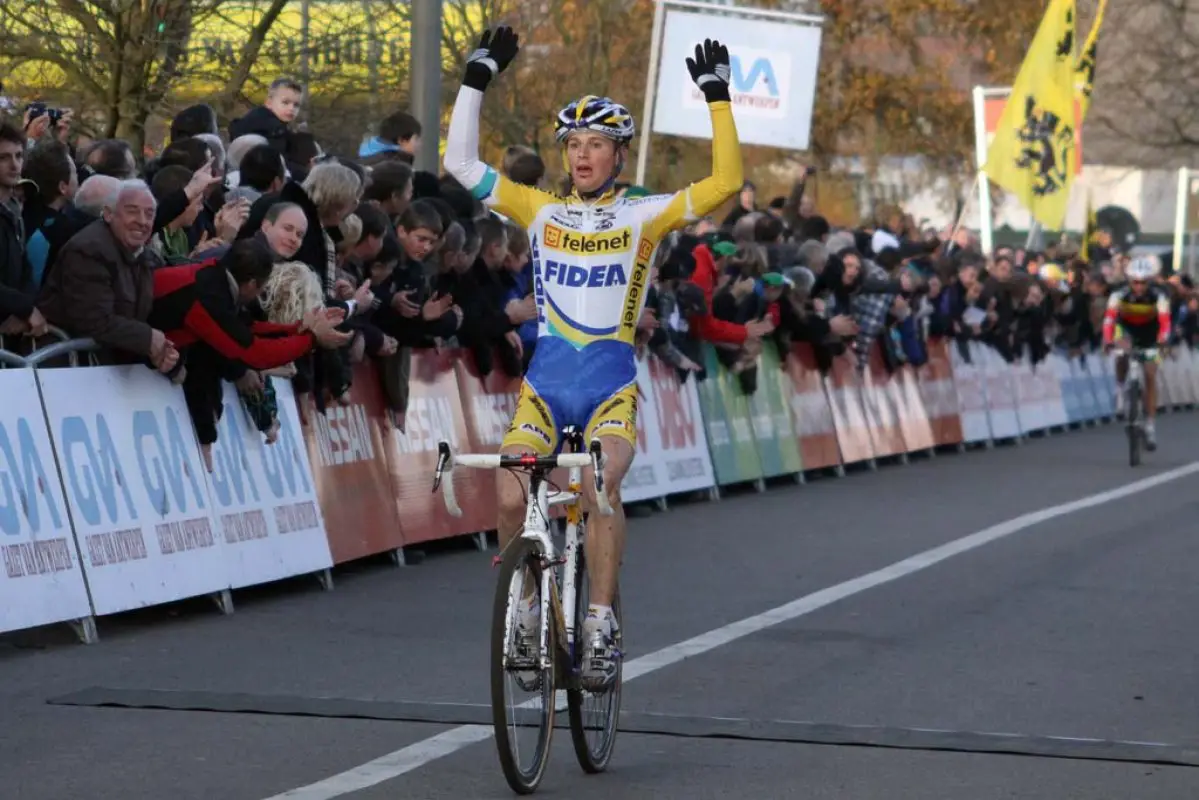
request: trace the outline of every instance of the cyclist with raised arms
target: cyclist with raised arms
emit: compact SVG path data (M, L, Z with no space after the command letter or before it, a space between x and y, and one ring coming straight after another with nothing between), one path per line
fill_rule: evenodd
M1169 339L1171 320L1171 304L1167 291L1154 283L1160 271L1160 261L1157 256L1150 254L1134 258L1126 268L1127 285L1113 292L1109 299L1104 318L1102 333L1105 348L1118 341L1125 345L1141 349L1146 349L1165 344ZM1146 362L1144 366L1145 380L1144 407L1145 419L1144 430L1146 445L1151 451L1156 448L1155 422L1157 393L1156 388L1157 362ZM1121 353L1116 366L1117 390L1117 414L1124 413L1124 383L1128 369L1128 353Z
M538 342L501 450L506 453L553 454L560 445L560 430L567 425L582 429L587 440L599 438L605 455L604 484L615 513L609 517L591 515L586 540L590 603L583 631L583 686L597 692L613 681L620 656L612 645L617 623L612 611L625 536L625 523L619 496L621 483L633 459L636 439L637 395L634 339L651 279L651 265L663 236L714 211L742 188L742 161L729 95L730 62L727 47L711 39L697 46L686 67L708 103L713 127L712 176L675 193L631 200L614 195L614 182L627 161L635 124L627 108L605 97L587 95L566 105L556 117L556 134L571 181L570 195L561 198L511 181L478 159L478 120L485 88L518 55L518 36L508 27L486 31L468 62L450 122L443 164L481 202L528 228L539 324ZM523 478L501 472L498 481L500 547L519 533L527 506ZM521 644L536 652L540 609L529 596L518 611Z

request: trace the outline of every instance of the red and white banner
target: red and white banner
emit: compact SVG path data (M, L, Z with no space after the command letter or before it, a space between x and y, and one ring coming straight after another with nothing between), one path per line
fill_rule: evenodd
M432 482L438 459L438 442L445 439L457 453L470 444L454 365L465 356L459 350L413 351L409 381L409 397L404 430L391 429L393 446L386 453L393 497L404 523L406 544L495 528L494 484L478 470L455 470L452 474L458 499L465 516L457 519L449 514L440 495L432 493Z
M949 354L949 343L943 339L932 339L927 344L928 361L918 370L918 385L936 444L941 446L958 444L964 441L963 429L958 406L958 396L954 384L954 373Z
M835 420L811 345L806 344L794 344L786 362L786 369L791 385L788 393L795 427L798 437L802 464L805 470L819 469L837 466L841 463Z
M78 553L33 370L2 369L0 377L0 467L0 559L4 564L0 579L0 633L86 617L92 614Z
M372 363L355 366L348 404L329 407L324 415L317 412L310 395L301 399L304 423L303 433L334 563L342 563L402 547L405 541L385 455L392 443L383 394L377 371Z
M675 369L657 359L646 356L637 360L638 407L637 418L638 445L633 463L622 485L621 494L623 502L633 502L663 497L675 493L707 488L716 484L694 382L681 383Z
M485 376L481 376L470 350L456 350L454 361L459 399L465 424L466 438L460 446L462 450L477 453L498 453L515 412L520 380L507 375L498 366ZM472 470L467 474L462 471L454 471L455 489L466 492L468 485L472 495L469 506L462 503L464 517L457 521L472 532L486 531L496 527L496 474L492 471Z
M905 364L900 366L892 373L888 389L898 413L903 439L908 452L917 452L931 449L938 444L934 436L928 412L926 409L918 383L916 370L910 365Z
M708 448L694 375L682 383L675 369L655 358L648 358L643 361L650 378L654 423L649 429L655 431L658 436L648 436L651 451L655 451L662 484L669 494L710 488L715 485L715 477ZM639 383L642 373L639 365Z
M848 464L868 460L874 457L871 431L867 417L863 409L860 391L860 382L856 372L854 360L850 355L842 355L834 358L830 374L824 377L824 383L835 425L843 463Z
M890 388L890 376L883 361L881 347L876 343L871 345L868 367L862 375L861 394L875 456L880 458L897 455L907 452L900 421Z

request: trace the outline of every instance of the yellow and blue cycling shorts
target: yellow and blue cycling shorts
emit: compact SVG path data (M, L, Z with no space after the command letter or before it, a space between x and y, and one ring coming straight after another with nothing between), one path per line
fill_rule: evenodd
M538 394L526 380L522 385L513 419L503 439L502 448L516 448L539 455L548 455L556 453L561 443L559 430L567 425L577 424L574 420L567 419L560 422L550 403ZM585 441L598 437L615 437L627 441L632 447L636 448L637 386L633 383L610 395L591 412L583 428Z

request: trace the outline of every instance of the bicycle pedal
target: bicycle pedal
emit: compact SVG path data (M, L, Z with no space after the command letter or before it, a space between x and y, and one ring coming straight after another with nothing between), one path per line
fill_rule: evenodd
M509 656L506 667L510 671L539 671L540 669L537 659L529 657L515 657Z
M502 556L497 555L492 557L492 567L499 567L502 563Z

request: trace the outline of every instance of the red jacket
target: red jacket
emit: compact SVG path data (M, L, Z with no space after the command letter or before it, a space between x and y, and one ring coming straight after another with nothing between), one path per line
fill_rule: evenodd
M718 276L715 262L712 252L704 243L694 249L693 254L696 266L691 279L703 292L708 313L689 319L690 329L701 340L717 343L741 345L747 340L747 333L745 325L718 319L711 314L712 303ZM777 303L771 303L767 310L767 314L777 327L780 323L781 313Z
M154 304L148 321L151 326L162 331L180 349L201 340L222 356L254 370L266 370L285 365L302 357L313 348L315 341L311 334L299 333L297 324L284 325L266 322L246 323L241 316L230 277L226 269L214 260L154 270Z

